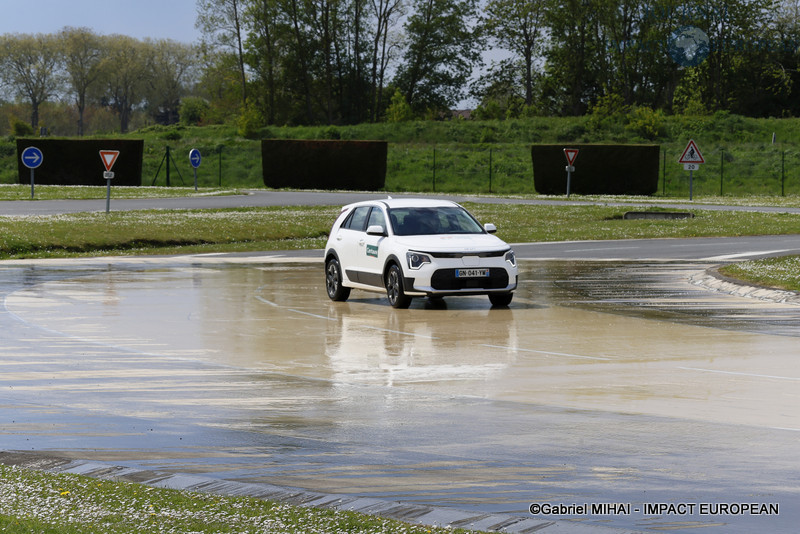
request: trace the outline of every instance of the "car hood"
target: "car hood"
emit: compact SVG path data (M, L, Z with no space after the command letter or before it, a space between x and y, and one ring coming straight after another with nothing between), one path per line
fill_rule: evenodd
M398 236L394 238L396 243L410 250L415 250L421 252L463 252L468 253L473 252L506 250L511 247L502 240L491 234L442 234L440 235L408 236Z

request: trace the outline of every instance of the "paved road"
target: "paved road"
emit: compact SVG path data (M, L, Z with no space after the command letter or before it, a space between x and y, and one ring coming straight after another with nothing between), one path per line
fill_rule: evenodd
M252 190L246 195L208 196L152 199L114 199L112 192L111 211L141 209L207 209L299 205L344 205L352 202L383 197L388 193L320 192ZM0 215L18 215L35 214L39 215L99 211L105 211L105 198L94 200L44 200L22 201L0 201ZM800 214L800 208L774 207L726 206L690 203L660 201L655 199L644 203L620 203L603 201L602 205L629 207L634 210L642 206L655 206L684 211L696 209L719 211L737 211ZM459 202L469 201L498 204L568 205L584 205L590 203L584 201L485 197L466 195L444 195L436 194L435 198L450 199ZM428 195L397 193L390 193L394 197L403 196L424 197Z

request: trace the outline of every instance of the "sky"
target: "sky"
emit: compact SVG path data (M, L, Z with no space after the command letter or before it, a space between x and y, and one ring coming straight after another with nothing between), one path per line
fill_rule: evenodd
M56 33L66 26L87 27L99 35L122 34L141 39L148 38L159 39L166 38L185 43L195 43L201 34L194 26L196 18L196 0L3 0L0 12L0 34L13 33Z

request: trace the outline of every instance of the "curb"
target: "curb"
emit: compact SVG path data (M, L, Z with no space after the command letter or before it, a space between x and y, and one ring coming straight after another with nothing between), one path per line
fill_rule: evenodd
M720 274L717 267L692 275L689 279L690 284L710 290L740 297L757 299L762 301L793 305L800 306L800 293L761 286L748 285Z
M230 496L241 496L286 503L296 506L324 508L355 512L399 520L408 523L475 530L528 534L535 532L545 532L549 534L615 534L634 533L640 531L582 524L563 521L552 521L508 514L472 512L462 510L418 504L386 501L370 498L337 494L328 494L261 483L247 483L194 475L162 472L114 465L108 463L70 459L33 452L17 451L0 451L0 464L34 470L80 475L96 479L135 483L161 488Z

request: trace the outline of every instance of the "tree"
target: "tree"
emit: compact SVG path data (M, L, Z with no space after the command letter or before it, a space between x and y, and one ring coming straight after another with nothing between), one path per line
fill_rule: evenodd
M524 97L525 106L532 106L533 99L534 63L541 51L545 33L544 21L546 9L545 0L489 0L486 6L485 30L499 46L512 52L516 58L521 58L523 75Z
M0 75L17 95L28 100L31 106L31 125L35 132L39 127L39 111L40 105L54 95L62 87L59 69L59 50L56 36L47 34L21 34L9 35L0 35Z
M464 90L473 70L481 61L479 48L482 40L477 28L469 26L477 18L477 0L413 0L411 14L404 26L407 36L407 44L401 65L393 83L401 89L409 105L417 111L431 108L440 110L449 108L463 98Z
M133 38L121 35L107 37L107 50L102 64L103 72L102 78L105 89L104 102L117 113L120 123L120 130L123 134L127 132L134 107L140 105L144 99L148 81L147 74L148 45Z
M402 0L370 0L374 20L374 26L372 42L371 65L371 108L370 112L372 121L377 121L382 107L382 102L385 74L396 43L390 40L391 30L399 18L404 14Z
M391 98L391 102L386 112L386 120L393 123L409 121L413 119L413 113L411 108L406 101L401 91L397 89Z
M673 93L680 77L679 67L670 57L667 46L672 32L682 23L672 0L648 0L644 2L632 0L598 0L595 8L600 26L600 36L604 45L603 63L608 66L598 75L598 81L606 94L620 95L626 105L640 105L669 108Z
M77 136L84 136L84 118L89 90L99 79L101 72L100 66L103 50L102 39L87 28L78 28L66 27L59 34L60 47L63 65L65 69L71 92L75 99L75 103L78 114L77 129Z
M249 30L249 35L245 45L247 52L246 59L248 64L253 70L256 79L260 81L264 90L256 91L258 103L269 124L274 124L277 116L278 80L281 56L281 15L277 0L255 0L245 12L245 23Z
M605 76L606 68L603 52L605 45L599 33L600 28L597 0L566 0L562 3L550 5L547 11L547 23L550 33L550 46L546 53L545 76L543 94L547 111L551 113L569 115L583 115L594 99L602 93L602 80Z
M148 81L147 100L150 113L160 124L172 124L178 121L178 114L181 98L187 92L187 88L193 83L195 77L196 51L193 46L170 40L162 40L152 41L146 40L145 45L148 54L146 58L148 74Z
M198 14L195 26L202 31L207 42L213 46L220 46L232 49L236 57L239 70L241 89L241 102L244 109L247 103L247 78L245 68L243 48L243 24L242 20L243 4L242 0L198 0L197 5Z

